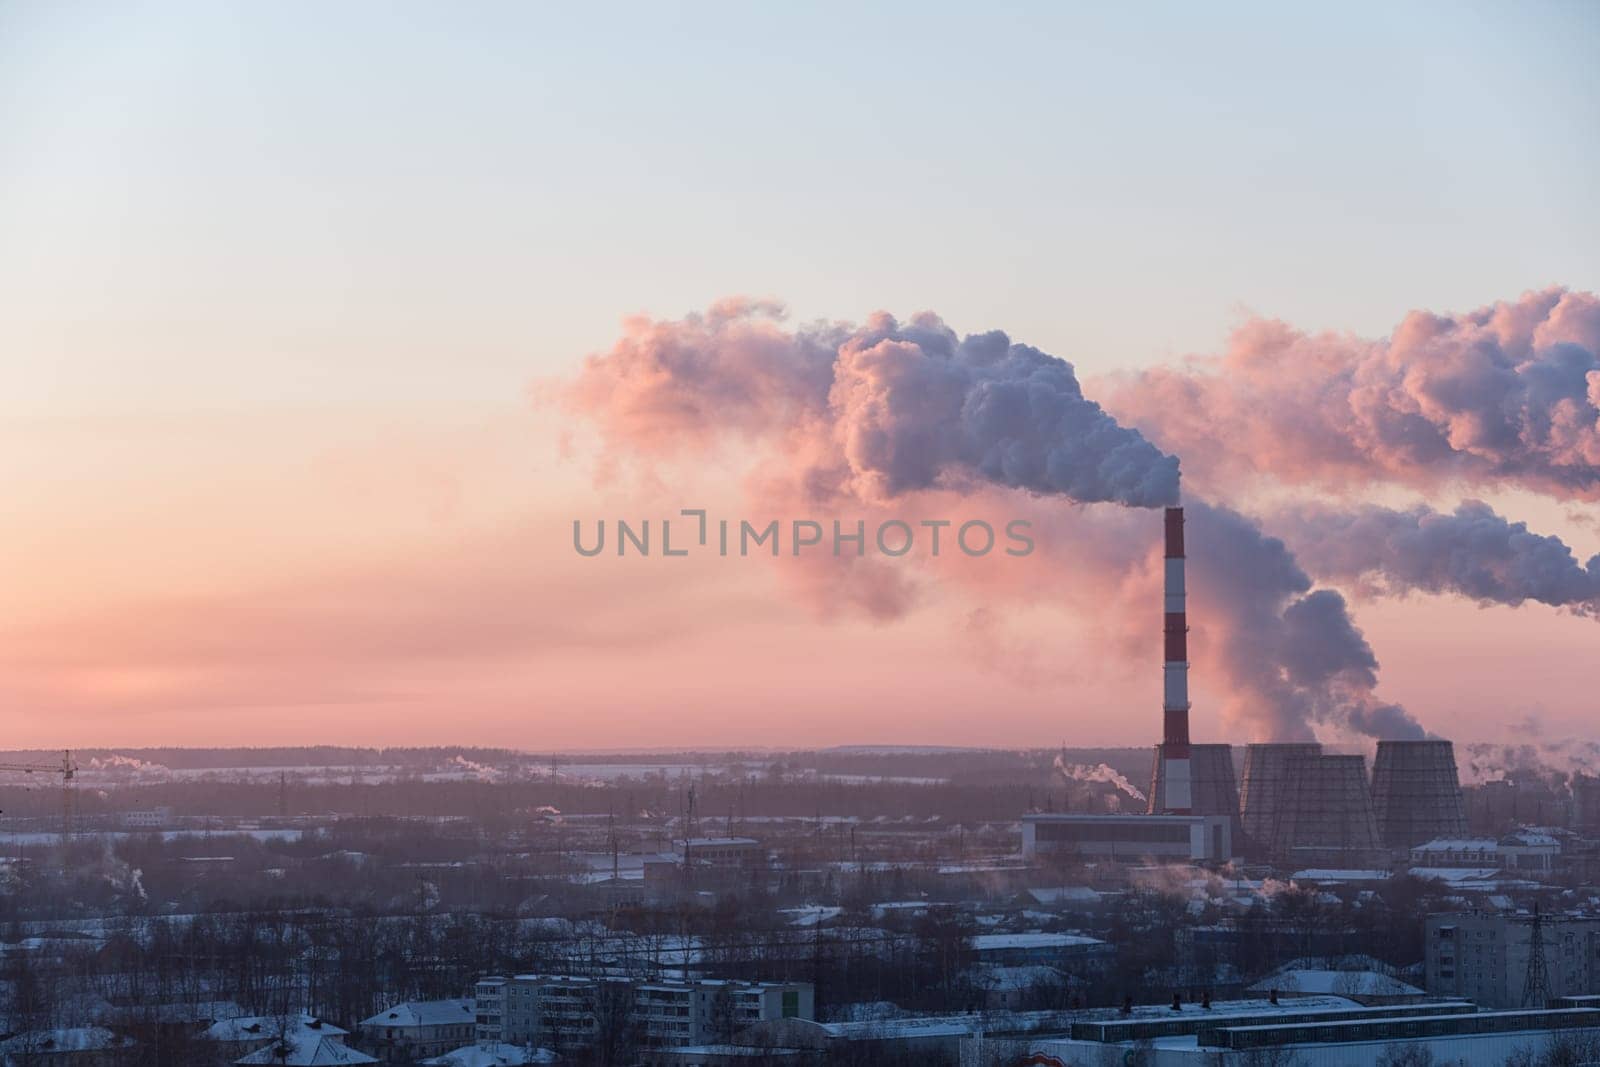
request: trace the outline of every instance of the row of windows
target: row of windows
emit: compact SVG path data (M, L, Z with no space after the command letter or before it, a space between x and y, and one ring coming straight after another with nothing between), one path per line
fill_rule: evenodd
M1035 824L1035 838L1039 841L1091 843L1164 844L1188 845L1191 839L1189 826L1181 824L1142 823L1126 825L1091 823L1081 824L1042 822Z

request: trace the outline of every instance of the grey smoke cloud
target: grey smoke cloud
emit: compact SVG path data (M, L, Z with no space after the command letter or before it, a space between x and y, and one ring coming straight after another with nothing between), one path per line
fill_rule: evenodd
M1373 593L1402 594L1409 591L1459 594L1485 604L1519 605L1528 599L1593 617L1600 616L1600 554L1581 564L1561 538L1531 532L1525 523L1508 520L1482 501L1466 501L1449 514L1424 506L1398 510L1369 505L1346 511L1302 507L1275 517L1270 525L1284 534L1308 569L1324 580L1357 583Z
M1256 474L1284 484L1344 486L1390 483L1433 489L1453 482L1515 486L1568 499L1600 500L1600 299L1589 293L1550 289L1462 314L1410 313L1383 339L1365 339L1342 333L1307 334L1279 321L1255 318L1238 328L1224 353L1177 368L1154 368L1120 380L1108 395L1111 410L1183 458L1192 483L1211 491Z
M834 323L785 329L776 304L732 300L677 321L633 320L610 352L590 357L566 397L574 407L598 421L612 443L656 455L709 444L730 435L770 439L811 468L804 479L816 496L844 491L879 499L964 478L1092 502L1154 507L1178 501L1179 463L1085 397L1070 363L992 331L961 338L933 314L918 314L904 324L882 312L858 328Z
M1192 595L1198 623L1195 642L1201 653L1227 676L1225 715L1252 724L1255 738L1279 741L1314 740L1314 724L1323 723L1381 739L1419 739L1426 733L1404 709L1376 697L1378 662L1372 648L1350 616L1344 597L1332 589L1317 589L1282 540L1264 533L1259 523L1231 509L1190 500L1186 506ZM1207 632L1214 630L1219 639L1213 649Z
M1178 502L1179 463L1085 397L1070 364L994 331L960 337L933 314L918 314L905 323L880 313L859 327L828 323L789 329L776 305L735 300L676 321L632 320L610 352L590 357L566 395L570 404L597 423L612 446L651 458L731 446L764 453L757 487L771 502L799 498L811 507L846 501L880 501L925 490L956 490L975 499L999 486L1053 499L1154 507ZM1225 679L1229 715L1264 740L1310 739L1318 722L1396 739L1423 736L1404 710L1375 698L1377 660L1336 592L1318 590L1284 545L1238 512L1188 500L1194 607L1205 618L1195 644L1201 657ZM879 620L899 615L909 603L898 569L826 566L813 576L834 603L864 603ZM1126 571L1145 566L1159 538L1125 515L1063 522Z

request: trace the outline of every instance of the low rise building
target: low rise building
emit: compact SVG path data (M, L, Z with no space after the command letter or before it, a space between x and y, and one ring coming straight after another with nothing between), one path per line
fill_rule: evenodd
M474 1000L468 999L403 1002L361 1021L356 1028L362 1046L386 1063L411 1063L418 1059L442 1055L473 1041L476 1033L476 1016Z
M122 812L121 820L123 828L133 830L158 830L170 826L173 821L173 808L166 806L149 809Z
M1538 875L1551 873L1557 867L1562 851L1561 843L1553 834L1541 830L1524 828L1509 833L1499 838L1444 838L1431 840L1410 849L1410 863L1413 868L1432 869L1488 869L1501 870L1520 875Z
M1115 947L1102 940L1080 934L1032 932L1028 933L981 934L971 937L971 948L975 961L982 965L1003 965L1008 966L1043 965L1078 971L1096 971L1104 969L1115 955Z

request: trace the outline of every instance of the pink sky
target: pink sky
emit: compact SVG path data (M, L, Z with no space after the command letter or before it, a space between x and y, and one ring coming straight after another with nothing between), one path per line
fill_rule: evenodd
M712 466L642 480L627 471L596 487L593 447L545 408L511 408L474 415L321 409L248 414L41 419L5 430L6 483L20 488L7 512L7 550L0 558L0 692L14 710L10 745L27 746L337 742L353 744L486 743L524 748L713 745L801 746L860 742L1007 745L1151 743L1160 719L1156 604L1142 645L1135 619L1106 624L1083 601L1097 579L1069 544L1042 544L1038 555L980 573L913 569L922 590L913 611L895 622L823 615L794 589L793 560L578 558L571 548L571 518L651 516L674 500L745 514L726 471ZM1554 736L1586 730L1596 686L1595 623L1539 606L1482 609L1449 597L1354 604L1383 667L1380 691L1446 737L1495 739L1532 711ZM1520 513L1587 553L1596 547L1594 527L1565 520L1568 509L1518 499ZM1221 739L1217 695L1195 672L1195 736ZM1063 582L1060 606L1047 588L1026 603L985 593L997 576L1004 583ZM1193 602L1191 622L1203 640L1206 605ZM1152 548L1160 518L1148 512Z
M1306 332L1304 370L1389 336L1412 310L1464 311L1553 285L1600 293L1593 4L1478 10L1454 18L1406 4L1340 22L1291 10L1039 5L997 13L890 2L837 11L804 5L529 5L325 6L310 33L300 5L0 5L0 703L9 746L465 742L519 746L1152 743L1159 719L1158 605L1064 543L1003 568L878 570L879 609L915 590L901 618L817 610L831 573L765 561L577 559L569 522L714 502L740 514L745 467L718 455L598 482L595 429L528 402L530 382L572 379L586 354L610 350L630 313L674 320L734 293L781 296L797 323L936 309L960 332L996 329L1073 362L1091 396L1110 398L1110 380L1228 350L1231 325L1257 315ZM1600 679L1596 624L1536 605L1486 610L1447 596L1351 605L1383 668L1377 691L1447 736L1498 738L1532 712L1552 735L1591 731ZM1246 506L1221 479L1250 468L1276 437L1405 428L1405 405L1449 405L1465 380L1391 381L1377 357L1358 425L1317 420L1339 377L1275 376L1226 411L1275 415L1185 461L1185 489ZM1594 507L1476 486L1469 491L1586 557L1600 548ZM1452 508L1469 489L1401 478L1406 491L1353 489L1353 498ZM1228 695L1196 660L1195 735L1214 739ZM1127 414L1171 428L1175 453L1215 429L1211 407L1178 424L1161 402ZM1493 452L1497 427L1456 418L1450 432ZM869 453L876 424L867 393L852 451ZM1206 603L1195 598L1195 648L1206 649ZM1595 442L1564 421L1544 435ZM1508 471L1519 457L1494 455L1480 469Z

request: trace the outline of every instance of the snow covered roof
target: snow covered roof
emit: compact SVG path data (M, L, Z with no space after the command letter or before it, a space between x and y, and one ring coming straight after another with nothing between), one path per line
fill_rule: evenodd
M1468 883L1481 883L1496 884L1496 876L1500 873L1499 868L1413 868L1410 873L1419 877L1435 879L1456 885L1462 885Z
M363 1020L360 1025L366 1027L388 1027L407 1028L475 1022L474 1002L466 999L403 1002Z
M1438 838L1413 847L1412 851L1494 851L1499 845L1494 839L1481 838Z
M1062 985L1064 980L1062 973L1049 966L1034 964L1018 966L1002 966L988 965L975 968L969 972L975 984L992 991L1021 991L1040 986Z
M1291 879L1297 881L1328 882L1358 882L1387 880L1390 876L1389 871L1373 869L1307 869L1298 871L1291 875Z
M298 1014L287 1016L243 1016L219 1020L205 1031L204 1037L216 1041L245 1041L266 1040L278 1036L281 1030L291 1034L304 1030L318 1036L344 1037L348 1031L309 1015Z
M421 1061L425 1067L520 1067L524 1065L557 1063L558 1058L554 1052L541 1048L529 1049L525 1047L495 1042L483 1045L467 1045L440 1056Z
M1423 996L1423 990L1385 974L1372 971L1349 971L1314 969L1284 969L1247 988L1249 992L1263 993L1275 989L1281 992L1349 996Z
M839 917L843 911L841 907L813 905L781 909L781 913L790 916L789 925L800 927L812 927Z
M1085 886L1065 886L1061 887L1033 888L1026 891L1040 905L1065 904L1069 903L1084 904L1097 903L1101 897L1100 892Z
M22 1056L106 1050L132 1044L132 1038L119 1037L105 1027L78 1027L24 1032L0 1041L0 1055L17 1055Z
M1035 949L1100 945L1106 943L1090 936L1062 933L1020 933L1016 934L988 934L976 935L971 938L972 948L977 951L1015 949Z
M280 1041L276 1040L234 1061L236 1065L275 1064L291 1067L321 1067L325 1065L354 1065L379 1063L376 1058L344 1045L341 1039L311 1034L302 1031L291 1035Z

